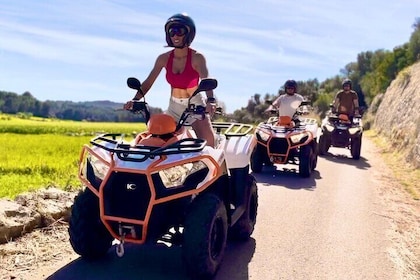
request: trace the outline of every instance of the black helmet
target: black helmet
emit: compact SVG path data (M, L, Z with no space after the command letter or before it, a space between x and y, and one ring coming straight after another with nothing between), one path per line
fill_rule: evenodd
M182 48L186 46L190 46L195 36L196 30L194 22L191 17L190 17L185 13L179 13L181 14L176 14L169 18L166 23L165 26L166 40L169 47L175 47L173 44L169 34L169 28L173 25L181 25L186 27L188 31L184 37L184 41L182 47L179 48Z
M294 92L295 94L297 91L297 82L294 80L287 80L285 83L284 88L286 92L287 87L293 87L295 89Z
M351 89L352 87L352 81L349 79L347 78L343 80L342 83L342 87L346 86L344 85L349 85Z

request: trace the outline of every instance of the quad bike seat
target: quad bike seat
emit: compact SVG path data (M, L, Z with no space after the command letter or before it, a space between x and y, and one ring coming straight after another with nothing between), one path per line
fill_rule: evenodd
M330 114L328 117L329 121L336 122L338 122L346 124L350 124L351 122L351 121L348 115L343 113L339 113L335 114Z
M295 126L295 123L293 122L291 117L289 116L279 116L277 125L280 126L284 126L290 128Z
M150 134L144 138L140 139L138 143L140 145L156 147L162 147L176 142L181 139L179 139L174 135L164 135L167 137L163 137L160 135L156 135Z
M349 123L351 122L348 115L346 114L339 114L338 119L339 117L340 122L345 123Z
M176 136L180 136L176 133L176 123L172 116L165 114L153 114L150 118L147 124L148 129L147 133L140 134L138 139L136 139L136 143L140 145L160 147L173 143L180 139Z

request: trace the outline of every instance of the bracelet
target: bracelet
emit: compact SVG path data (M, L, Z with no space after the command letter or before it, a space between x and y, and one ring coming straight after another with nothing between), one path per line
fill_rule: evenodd
M216 99L213 97L208 97L207 99L207 103L216 103Z
M135 96L132 100L137 101L141 99L142 98L144 98L144 94L141 88L139 88L138 93L139 91L142 96L139 98L135 97L137 96L137 93Z

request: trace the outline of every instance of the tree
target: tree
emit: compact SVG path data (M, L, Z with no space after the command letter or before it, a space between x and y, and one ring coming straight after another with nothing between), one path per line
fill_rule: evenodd
M261 104L260 97L261 99L261 95L257 93L255 94L254 95L254 100L256 104L256 105L260 105Z
M409 58L409 44L407 43L401 46L398 46L393 49L394 58L397 72L398 72L410 65Z
M319 97L318 98L314 104L313 104L319 114L320 114L321 118L323 118L328 110L330 109L330 105L333 101L333 95L331 94L321 94L317 96Z
M252 98L248 100L248 103L246 109L249 114L252 114L253 113L256 106L255 102L256 101Z
M357 55L357 64L358 70L360 77L361 77L372 71L371 65L371 61L373 56L373 52L369 51L365 52L363 52Z
M319 83L317 79L316 78L314 79L305 81L307 82L302 81L298 81L298 93L303 96L309 100L313 102L317 99L317 96L319 89L320 84Z
M4 98L4 104L2 110L3 112L12 114L16 114L18 111L19 106L18 97L17 95L13 93L8 93Z
M412 27L414 28L414 30L410 37L410 39L408 45L408 55L409 63L411 64L415 62L420 59L420 18L416 18L414 23Z

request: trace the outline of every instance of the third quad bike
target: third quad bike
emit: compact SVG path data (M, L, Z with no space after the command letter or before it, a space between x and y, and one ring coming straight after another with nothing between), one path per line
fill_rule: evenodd
M258 173L262 171L263 165L269 166L275 164L295 164L299 166L299 175L302 177L309 177L317 164L317 136L318 124L316 120L308 117L303 117L309 104L309 101L303 101L297 109L293 117L279 115L278 109L271 110L271 113L277 115L271 117L266 121L259 124L256 129L255 136L257 143L251 157L251 168L254 173Z
M352 158L357 160L360 159L362 140L363 129L361 116L356 116L351 119L347 114L336 114L329 111L322 122L321 129L322 133L319 140L319 154L324 155L327 153L330 147L348 148L351 152Z
M192 122L205 116L205 108L190 103L177 124L171 116L163 114L150 115L146 101L138 101L134 103L132 111L146 111L147 130L138 134L133 140L126 140L123 134L103 134L91 139L90 144L83 147L80 158L79 177L85 188L79 193L74 202L69 223L70 242L75 252L87 259L96 259L104 256L115 241L117 256L124 256L124 243L153 244L161 243L170 246L180 246L187 271L195 279L207 279L214 276L223 258L227 240L248 240L254 229L256 222L258 202L257 185L255 179L249 172L249 159L255 143L250 132L254 128L250 125L235 123L213 123L217 147L208 147L205 140L196 138L188 127ZM217 83L216 79L203 79L194 94L215 88ZM140 82L134 78L129 78L127 82L129 87L139 90Z

